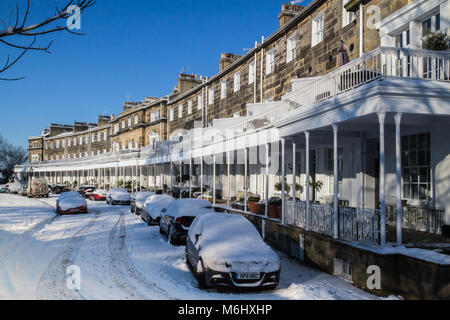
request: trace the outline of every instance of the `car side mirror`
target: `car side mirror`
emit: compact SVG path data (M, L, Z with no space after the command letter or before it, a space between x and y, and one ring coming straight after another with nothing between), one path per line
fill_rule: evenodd
M161 210L162 213L166 213L167 212L167 208L166 210L165 208Z

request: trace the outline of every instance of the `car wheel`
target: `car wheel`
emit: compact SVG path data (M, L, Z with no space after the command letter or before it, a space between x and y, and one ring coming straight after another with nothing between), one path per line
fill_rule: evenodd
M207 287L205 275L204 266L202 260L199 260L198 264L197 265L196 276L198 284L200 289L203 289Z

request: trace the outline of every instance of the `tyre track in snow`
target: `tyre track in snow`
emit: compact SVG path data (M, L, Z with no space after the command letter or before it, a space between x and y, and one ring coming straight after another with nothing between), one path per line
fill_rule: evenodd
M163 289L154 283L149 281L133 264L129 256L126 244L126 238L127 234L126 227L126 215L128 211L121 210L119 219L111 231L109 237L109 241L108 241L110 253L109 273L112 280L130 299L137 300L145 300L149 298L154 299L174 299ZM136 281L139 285L152 292L151 296L147 297L141 294L136 287L130 282L129 277Z
M16 251L23 243L27 238L33 234L38 232L45 228L48 225L54 222L59 216L56 212L55 215L40 222L30 227L26 230L20 234L16 240L8 244L8 245L2 254L0 251L0 263L12 253ZM41 200L38 200L42 203L51 208L55 211L55 207Z
M99 209L91 209L95 214L89 222L73 236L71 238L61 251L61 252L54 257L43 272L39 280L36 290L36 298L39 300L84 300L83 296L77 291L71 290L67 288L67 276L66 271L68 267L74 264L79 250L89 230L96 222L100 215Z

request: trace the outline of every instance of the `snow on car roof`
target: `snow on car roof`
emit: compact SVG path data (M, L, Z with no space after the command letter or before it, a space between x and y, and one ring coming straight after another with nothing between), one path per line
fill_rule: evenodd
M196 220L191 227L189 234L193 239L196 234L201 234L204 239L214 239L218 241L224 241L236 239L240 241L248 240L253 241L262 241L261 237L256 229L249 220L242 216L233 214L214 212L196 218Z
M110 191L108 192L113 193L127 193L128 195L128 191L122 188L113 188L115 189L110 189Z
M179 200L173 201L167 209L166 215L169 215L174 217L189 216L195 217L196 216L210 212L213 212L212 209L211 203L205 200L195 199L181 199Z
M72 197L81 197L79 193L77 192L64 192L66 193L62 193L59 197L59 199L62 199Z
M136 192L133 197L137 200L142 200L147 198L155 194L153 193L155 192Z

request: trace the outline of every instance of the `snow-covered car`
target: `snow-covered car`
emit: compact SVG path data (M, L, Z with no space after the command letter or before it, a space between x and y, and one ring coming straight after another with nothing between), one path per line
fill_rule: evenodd
M158 225L160 220L160 214L162 209L167 209L170 204L176 200L172 196L168 195L153 195L146 200L142 209L141 214L141 218L149 225Z
M86 201L79 193L75 192L65 192L59 196L56 202L56 210L60 215L67 214L84 213L88 213L88 209Z
M100 189L96 189L95 191L89 194L89 199L92 201L106 201L107 191L108 190Z
M189 228L194 219L200 215L215 212L210 203L206 200L194 199L182 199L171 202L167 209L161 209L160 228L160 233L167 235L171 244L184 244L186 241Z
M106 196L106 203L112 205L130 205L131 201L131 197L127 190L122 188L115 188L109 190Z
M18 194L18 193L22 188L23 184L22 184L18 182L15 182L7 184L7 188L9 193L14 194Z
M7 191L7 186L5 185L0 185L0 193L6 193Z
M192 224L189 232L185 251L186 261L197 278L200 288L210 287L236 289L274 289L279 285L280 273L280 259L276 252L265 243L252 223L243 216L225 213L212 213L197 217Z
M135 212L138 216L140 214L143 206L144 206L145 202L149 197L154 195L156 193L152 192L147 191L143 192L135 192L131 198L131 212Z

